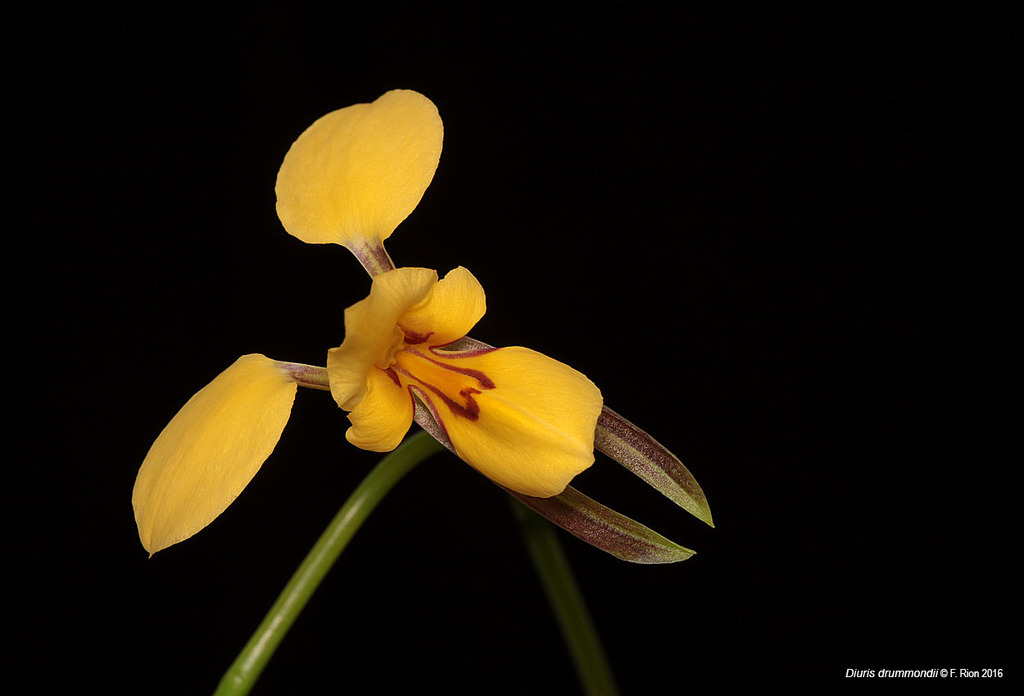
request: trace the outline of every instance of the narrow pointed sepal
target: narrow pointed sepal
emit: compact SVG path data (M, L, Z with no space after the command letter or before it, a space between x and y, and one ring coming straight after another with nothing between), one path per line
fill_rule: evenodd
M289 418L297 386L288 371L278 363L262 355L252 354L241 357L187 402L158 436L140 468L133 492L132 500L141 543L151 555L197 533L223 512L248 484L274 449Z
M595 441L596 448L621 464L682 508L710 526L714 526L708 502L698 482L678 458L648 434L605 406L598 420Z
M679 545L645 526L597 502L570 486L557 496L546 498L533 498L509 490L508 492L534 511L589 544L625 561L641 564L662 564L683 561L693 556L695 552Z

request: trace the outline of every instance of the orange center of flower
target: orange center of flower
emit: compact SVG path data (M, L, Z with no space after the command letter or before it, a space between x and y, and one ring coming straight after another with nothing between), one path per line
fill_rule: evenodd
M386 371L397 384L417 388L424 397L444 403L453 414L472 420L478 420L480 409L473 396L484 390L494 389L495 385L487 375L480 371L459 366L459 358L443 356L433 351L422 351L407 345L395 353L393 363Z

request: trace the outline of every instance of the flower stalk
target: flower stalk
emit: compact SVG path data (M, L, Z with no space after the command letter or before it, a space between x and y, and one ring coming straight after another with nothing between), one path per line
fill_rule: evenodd
M426 433L417 433L381 460L352 493L303 561L250 639L223 677L214 696L242 696L250 691L278 646L341 553L369 515L399 480L420 462L441 449Z

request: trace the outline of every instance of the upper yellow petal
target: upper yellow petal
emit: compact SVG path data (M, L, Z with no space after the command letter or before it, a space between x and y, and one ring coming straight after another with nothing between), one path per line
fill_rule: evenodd
M136 479L132 500L141 543L152 554L194 535L221 514L248 484L275 447L289 418L297 386L271 359L256 353L240 358L188 401L164 429L149 450Z
M399 319L399 323L408 336L407 342L412 343L422 337L424 344L432 346L446 345L465 337L486 312L485 293L478 280L465 268L457 267L440 280L424 300L404 313Z
M418 204L431 181L439 161L443 137L443 126L435 105L421 94L408 90L392 90L369 104L357 104L330 113L317 120L296 140L286 155L279 172L276 186L278 214L286 231L307 243L335 243L351 247L367 244L376 246L390 235Z
M511 347L479 353L470 352L463 357L442 357L443 362L463 371L472 370L486 376L494 386L471 394L479 410L474 420L458 413L438 399L433 405L458 455L479 471L501 485L528 496L549 497L561 493L572 479L594 462L594 433L603 402L600 391L589 379L569 366L527 348ZM433 356L444 356L444 351L436 351Z
M327 366L332 394L340 407L351 412L365 396L369 371L375 367L387 368L395 351L401 346L403 335L398 326L399 317L411 307L423 301L437 282L437 274L434 270L419 268L400 268L380 274L374 278L369 296L345 310L345 339L340 347L328 351Z

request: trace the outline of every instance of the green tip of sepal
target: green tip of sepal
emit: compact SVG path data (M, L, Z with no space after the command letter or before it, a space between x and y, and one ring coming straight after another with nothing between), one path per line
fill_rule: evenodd
M622 465L685 510L710 526L714 527L712 515L705 495L694 477L678 458L644 431L605 406L598 420L595 436L595 447Z
M647 527L602 505L571 487L567 487L563 493L550 498L535 498L508 491L530 509L584 541L624 561L642 564L656 564L673 563L689 559L695 552L677 544Z

